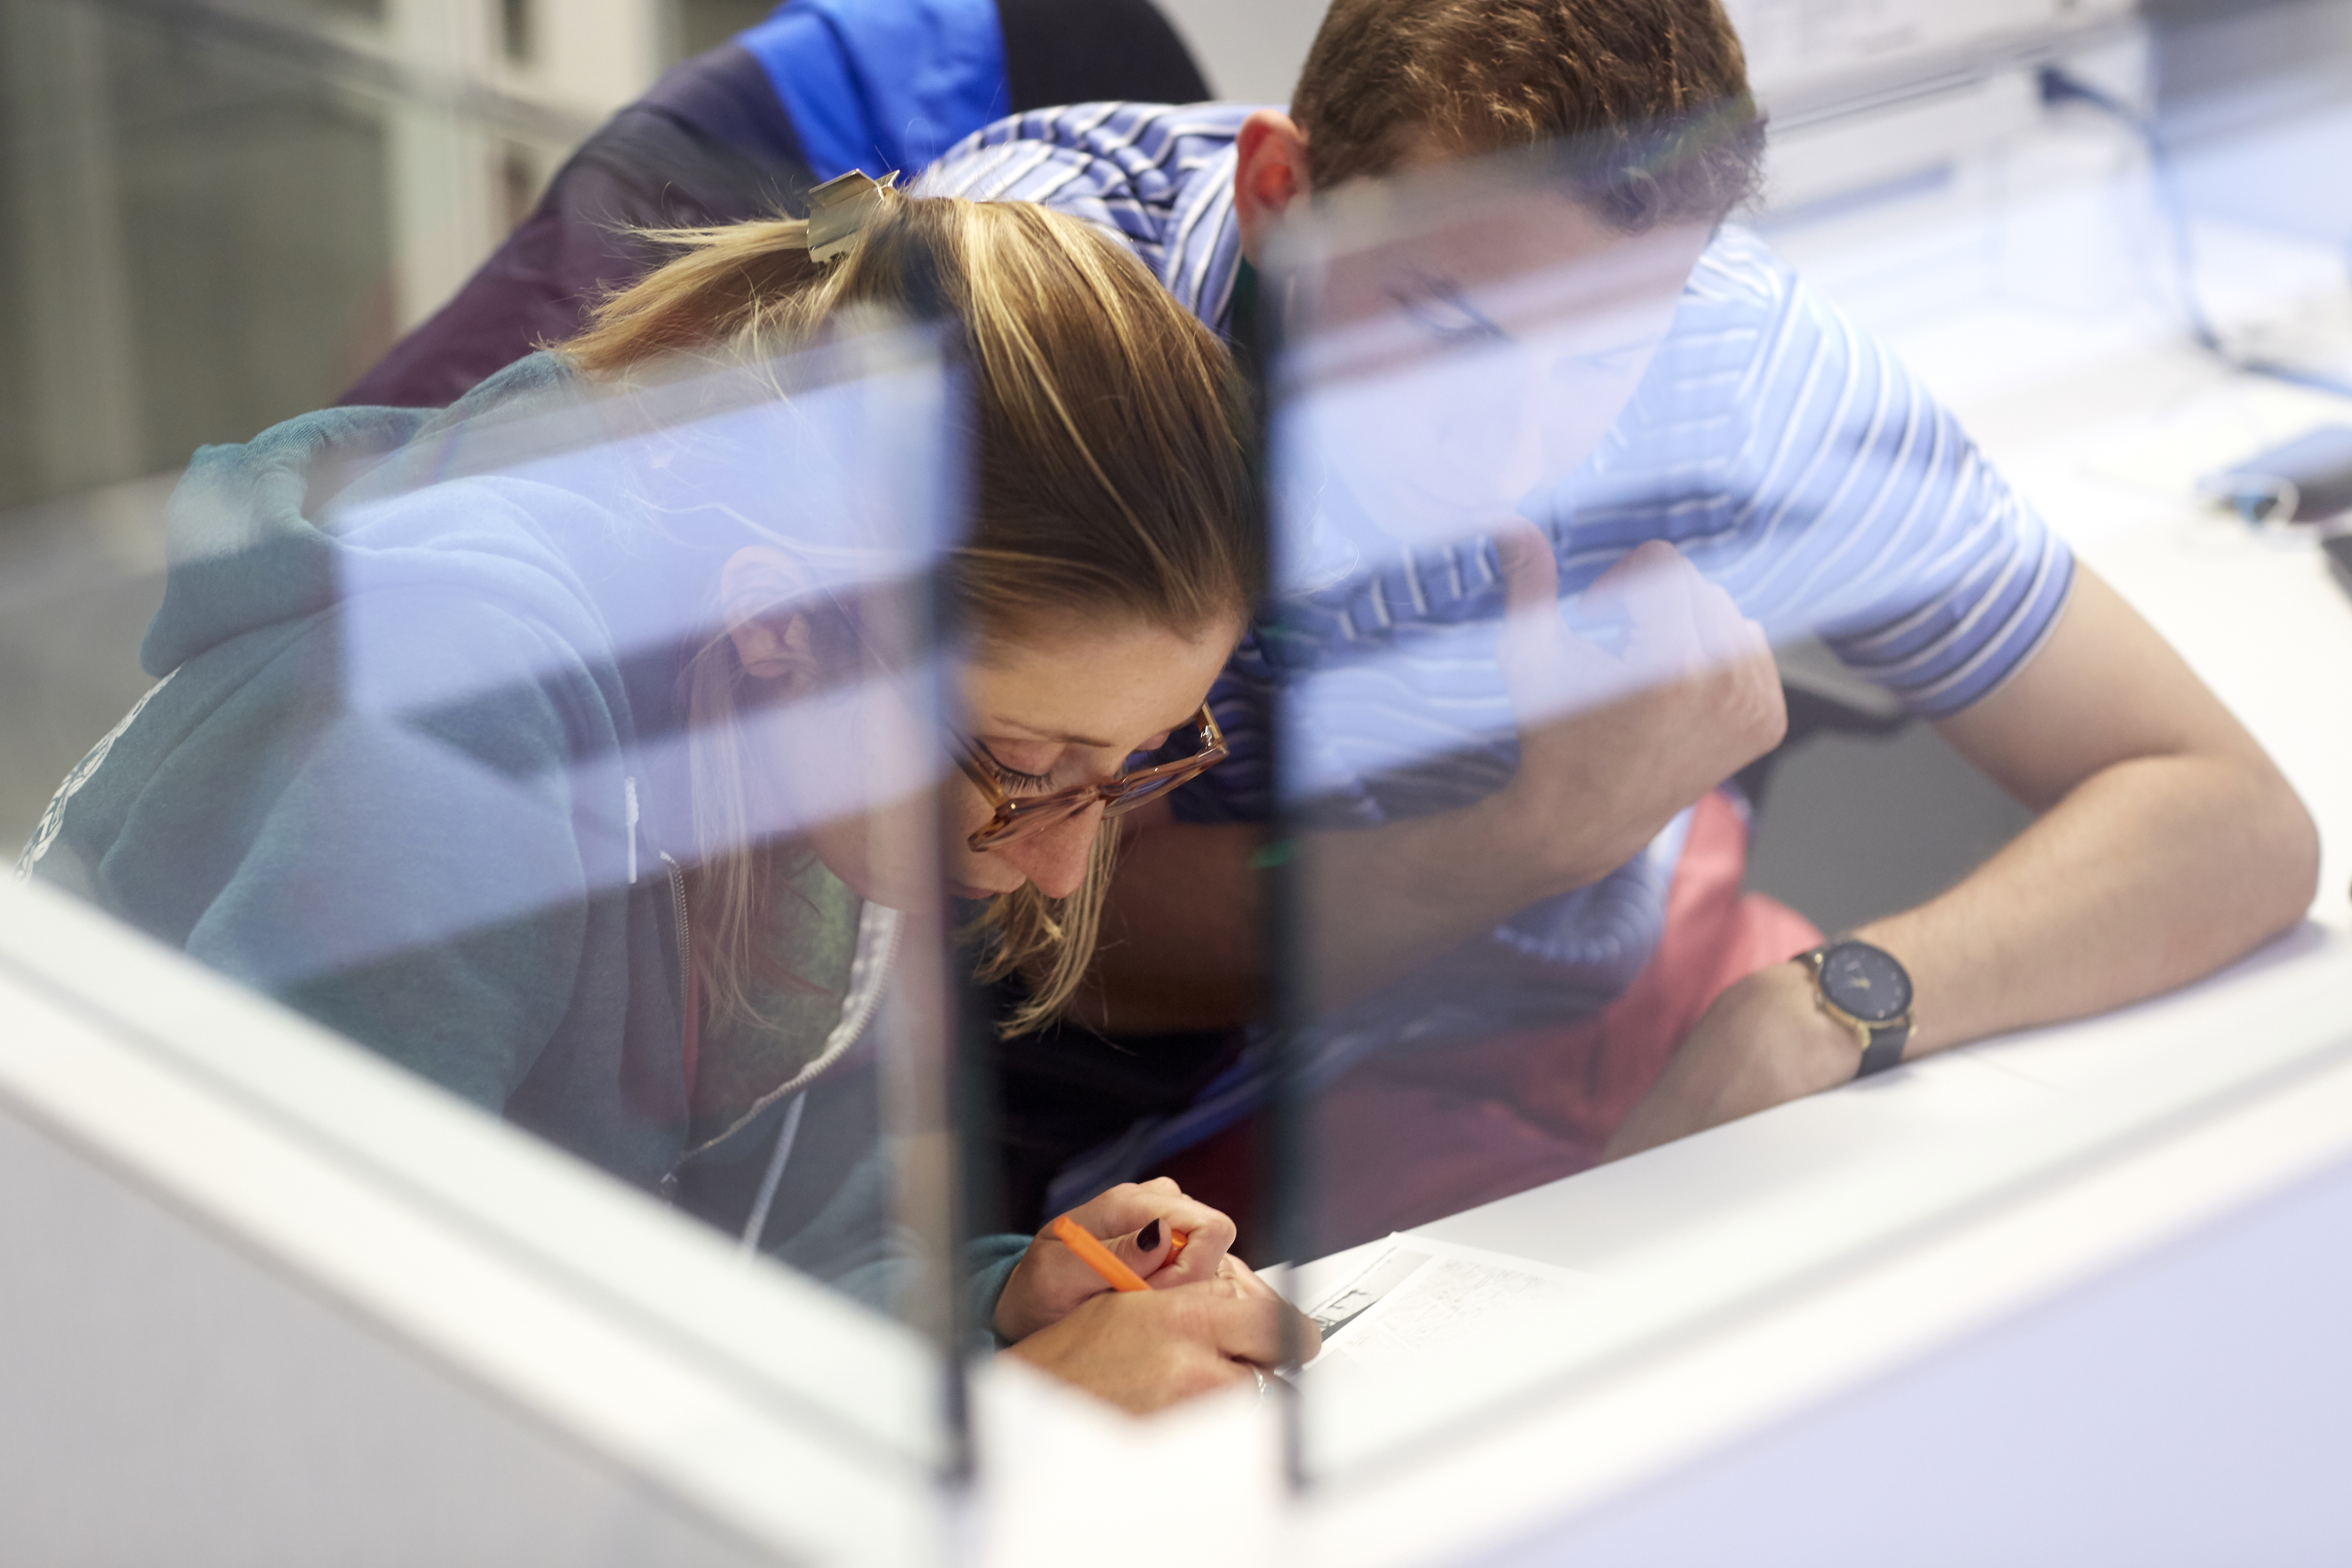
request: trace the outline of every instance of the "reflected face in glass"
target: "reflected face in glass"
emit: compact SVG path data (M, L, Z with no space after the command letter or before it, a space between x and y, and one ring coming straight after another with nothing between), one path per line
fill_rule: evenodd
M1135 753L1156 750L1192 720L1243 629L1237 617L1189 636L1143 621L1075 618L991 642L958 672L967 731L999 791L1014 800L1114 778ZM993 808L979 789L960 774L950 785L957 818L946 878L961 898L988 898L1032 881L1048 896L1065 897L1078 888L1105 812L1098 803L1054 826L982 852L971 851L964 840L992 819Z
M1419 544L1444 543L1483 531L1539 486L1562 479L1582 463L1625 407L1664 335L1711 228L1682 223L1628 237L1553 188L1537 187L1459 205L1401 238L1339 255L1328 263L1294 361L1307 395L1299 405L1316 455L1382 530Z

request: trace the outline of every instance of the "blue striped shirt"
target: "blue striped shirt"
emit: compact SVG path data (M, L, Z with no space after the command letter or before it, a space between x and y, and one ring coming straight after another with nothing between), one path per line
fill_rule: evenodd
M1811 291L1752 232L1726 225L1695 268L1669 331L1626 409L1593 452L1535 514L1553 541L1566 597L1645 540L1669 540L1779 642L1813 635L1922 716L1945 717L1983 698L2028 660L2053 626L2071 583L2071 555L1896 359ZM1297 787L1342 821L1370 825L1464 805L1498 788L1516 766L1516 729L1495 659L1503 599L1492 542L1482 540L1434 551L1391 545L1336 585L1287 606L1287 637L1245 642L1213 698L1235 756L1194 786L1182 811L1194 819L1263 819L1272 813L1265 731L1278 700L1288 716ZM1226 329L1241 254L1233 205L1234 139L1248 106L1092 104L1021 115L984 128L951 150L921 181L924 193L1044 202L1118 237L1206 324ZM1655 947L1686 820L1678 819L1643 857L1597 884L1528 910L1426 976L1411 1014L1423 1034L1458 1005L1496 1026L1590 1012L1622 989Z

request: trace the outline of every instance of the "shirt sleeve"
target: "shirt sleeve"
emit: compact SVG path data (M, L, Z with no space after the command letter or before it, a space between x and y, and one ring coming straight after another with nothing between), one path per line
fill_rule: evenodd
M1131 250L1183 307L1214 329L1223 326L1240 261L1238 225L1233 219L1234 140L1251 106L1219 103L1180 105L1100 101L1024 113L984 127L949 151L916 184L915 195L1039 203L1090 225Z
M1731 456L1729 530L1692 553L1779 642L1817 635L1854 669L1890 689L1916 714L1940 719L1980 700L2027 662L2053 628L2072 583L2072 553L1899 360L1759 247L1744 258L1765 319L1734 392L1740 437Z
M968 1243L965 1251L969 1308L974 1336L974 1348L984 1352L1006 1348L1013 1342L994 1331L995 1310L1011 1274L1027 1250L1031 1237L1007 1234L979 1237Z

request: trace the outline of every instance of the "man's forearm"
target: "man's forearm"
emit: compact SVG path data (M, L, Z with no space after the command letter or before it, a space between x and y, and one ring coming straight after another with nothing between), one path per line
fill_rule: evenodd
M1318 1008L1341 1005L1470 940L1532 904L1597 880L1637 851L1664 822L1641 821L1638 827L1602 843L1545 842L1549 836L1530 832L1505 792L1471 807L1367 830L1311 834L1302 847L1297 913L1305 927L1297 961L1304 966L1307 999Z
M1969 879L1925 906L1867 925L1855 933L1897 955L1913 975L1917 1021L1908 1056L2002 1031L2096 1013L2176 987L2225 964L2302 916L2312 895L2317 845L2308 816L2283 779L2265 762L2234 757L2147 757L2116 764L2086 780Z
M2046 649L2004 690L1937 726L1943 736L2042 816L2009 847L1942 898L1866 930L1912 970L1919 1001L1916 1051L2109 1008L2179 985L2232 960L2302 916L2317 873L2317 835L2306 810L2264 752L2161 638L2105 583L2084 567Z
M1914 910L1864 925L1855 934L1893 952L1913 976L1916 1020L1906 1058L2008 1030L2085 1016L2177 987L2233 960L2305 913L2316 879L2317 840L2309 815L2265 753L2154 632L2095 576L2083 570L2063 619L2042 653L2003 689L1937 727L1943 736L2040 816L2021 836L1947 893ZM1851 1079L1858 1065L1857 1042L1815 1006L1812 982L1800 965L1780 963L1744 978L1717 998L1609 1143L1614 1158Z
M1316 1003L1326 1006L1360 994L1481 932L1526 906L1603 876L1630 853L1616 838L1639 838L1646 821L1605 842L1544 847L1513 823L1512 805L1500 795L1465 808L1378 827L1308 834L1299 858L1303 963ZM1227 1026L1248 1021L1261 1005L1263 970L1258 853L1269 840L1263 827L1156 819L1130 833L1103 921L1102 952L1076 1016L1094 1026L1144 1033Z
M2316 844L2302 805L2266 763L2193 755L2119 763L2084 781L1968 879L1922 907L1863 926L1853 933L1895 953L1913 977L1915 1027L1905 1047L1906 1059L1999 1032L2091 1015L2179 986L2229 962L2297 919L2309 903ZM1814 1005L1812 983L1801 965L1780 963L1746 977L1717 999L1611 1140L1606 1157L1621 1157L1851 1079L1859 1062L1856 1041Z
M1084 989L1072 1002L1071 1016L1090 1027L1131 1035L1237 1027L1255 1016L1262 983L1258 853L1267 837L1266 829L1253 824L1193 824L1173 821L1162 806L1148 807L1128 829L1103 914L1097 955Z

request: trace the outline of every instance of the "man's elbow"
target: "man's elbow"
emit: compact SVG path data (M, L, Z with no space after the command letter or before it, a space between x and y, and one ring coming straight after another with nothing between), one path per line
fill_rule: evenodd
M2257 889L2267 918L2265 931L2282 931L2304 920L2317 895L2322 849L2316 823L2294 788L2267 760L2257 772L2247 817L2253 875L2250 879Z

